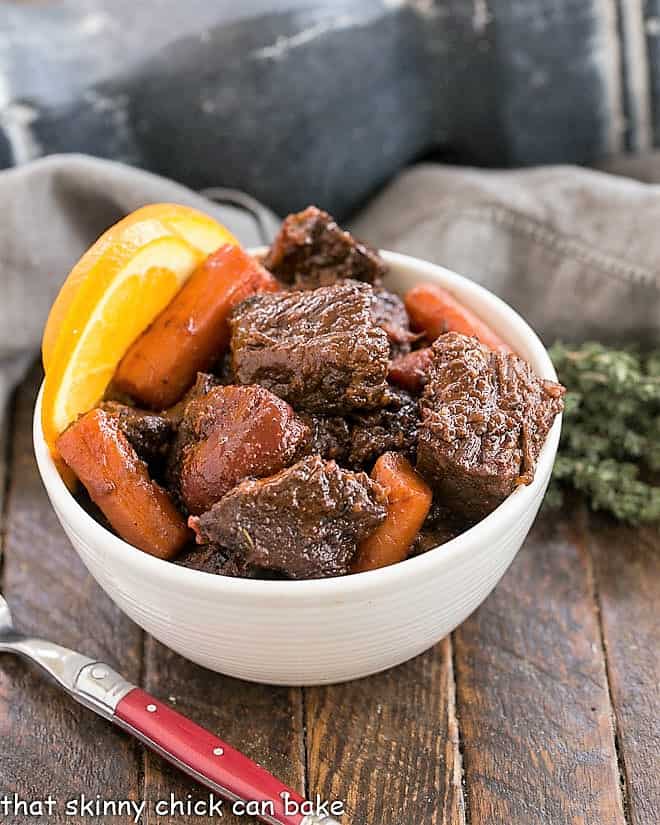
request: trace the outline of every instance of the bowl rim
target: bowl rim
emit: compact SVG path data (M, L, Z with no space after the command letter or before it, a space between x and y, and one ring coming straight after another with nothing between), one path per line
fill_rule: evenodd
M79 504L59 474L43 436L41 418L42 383L34 409L33 428L34 449L40 475L53 505L68 527L85 543L102 545L116 557L116 562L146 577L170 581L173 586L190 587L210 596L221 593L225 597L259 597L268 601L286 599L287 604L318 603L350 597L368 590L370 596L404 584L408 579L428 576L452 564L457 558L475 550L521 518L543 493L552 469L559 440L562 415L557 416L540 452L533 483L519 487L490 514L460 535L419 555L386 567L349 575L299 581L250 579L225 576L192 569L147 554L117 536L99 523ZM440 279L449 288L457 288L468 304L475 298L489 305L488 314L493 313L496 321L493 325L499 333L506 324L508 336L524 340L530 360L541 378L555 380L557 376L545 347L527 322L508 304L481 285L442 266L408 255L382 250L381 254L387 263L434 280ZM493 318L485 317L490 324Z

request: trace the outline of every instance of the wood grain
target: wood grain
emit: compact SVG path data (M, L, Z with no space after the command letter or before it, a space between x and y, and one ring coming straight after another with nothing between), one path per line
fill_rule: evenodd
M138 681L142 648L141 631L119 612L89 576L64 535L46 497L34 463L31 440L32 411L39 375L35 372L17 395L12 442L13 455L11 481L7 496L4 580L2 588L20 629L42 635L105 661L121 670L130 679ZM22 798L43 799L50 793L59 800L58 812L47 820L49 825L70 824L75 820L64 815L64 801L82 794L112 800L136 800L139 796L139 766L137 746L130 739L44 681L42 677L11 656L0 657L0 788L3 793L18 793Z
M31 412L38 376L35 372L17 396L6 502L4 589L20 626L108 661L130 678L234 744L298 790L346 802L346 824L416 822L426 825L569 825L656 825L660 806L660 662L658 658L660 586L660 532L627 528L600 517L587 517L582 510L541 517L517 559L492 596L453 636L410 663L375 677L343 685L301 690L251 685L205 671L149 639L111 604L85 571L60 528L43 491L31 453ZM150 801L146 824L206 825L219 819L195 815L155 816L153 802L173 794L182 802L208 799L207 793L91 713L80 708L19 661L0 657L0 792L38 800L52 792L62 804L50 819L16 817L16 823L72 823L63 813L63 800L80 796ZM227 825L248 825L252 818L224 815ZM106 821L126 825L133 819L124 816Z
M595 574L607 660L610 686L616 720L620 762L624 774L629 818L632 825L657 825L660 815L660 533L657 528L636 529L616 524L606 517L594 516L590 519L589 544L593 555Z
M300 689L278 688L251 684L216 674L190 663L152 639L147 639L145 653L145 689L161 699L170 702L179 711L210 730L276 775L287 784L300 792L304 791L305 773L302 719L302 695ZM145 797L152 802L146 823L169 822L169 818L155 816L153 803L158 800L167 800L171 792L180 800L208 801L209 793L152 754L145 752ZM185 812L176 817L176 825L204 825L219 820L205 816L188 816ZM228 806L221 821L230 825L250 825L254 820L250 817L233 815Z
M455 632L455 650L458 714L464 746L464 766L471 825L518 823L529 825L623 825L624 818L607 681L594 596L591 564L580 527L582 520L578 513L573 525L554 514L540 518L509 572L481 608Z
M460 825L465 822L461 784L461 765L455 711L450 639L446 639L433 649L402 666L370 678L340 685L305 689L306 720L310 794L319 793L323 799L345 801L347 823L423 823L427 825Z

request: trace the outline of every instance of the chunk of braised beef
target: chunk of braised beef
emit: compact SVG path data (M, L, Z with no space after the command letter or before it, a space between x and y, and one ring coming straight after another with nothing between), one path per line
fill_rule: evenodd
M374 412L351 415L350 447L347 459L350 467L361 467L369 465L385 452L391 451L403 453L414 462L416 450L419 420L419 410L417 400L403 390L392 391L391 401L387 406Z
M187 406L190 402L207 394L210 390L219 385L217 377L212 374L199 372L197 376L195 383L180 401L175 405L167 410L164 414L172 421L176 434L167 455L165 475L166 484L177 500L180 506L184 507L179 494L179 482L181 462L184 448L196 438L188 424L184 423L184 413Z
M346 279L353 279L375 284L379 283L387 268L379 254L369 246L356 240L350 233L341 229L330 215L313 205L301 212L289 215L284 221L279 232L264 261L264 266L282 281L299 289L312 289L333 284Z
M347 459L351 444L351 435L346 418L341 416L327 416L302 413L301 417L309 427L310 435L305 452L310 455L320 455L323 459L334 460L342 464Z
M207 544L205 545L193 545L188 549L176 560L176 564L192 569L217 575L225 575L226 568L231 565L231 552L221 546L213 544Z
M372 312L374 297L372 287L352 281L316 290L262 294L250 298L235 309L230 322L232 333L231 345L234 373L239 384L260 384L299 409L324 414L344 413L357 409L373 409L387 403L389 392L386 379L390 346L386 333L374 323Z
M247 563L245 557L236 554L218 545L210 544L194 545L188 549L177 559L175 563L187 568L209 573L213 575L220 575L245 578L271 578L268 571L264 571Z
M414 394L421 394L428 380L432 364L431 347L426 347L404 354L398 355L391 361L388 371L388 380L393 384Z
M140 458L152 467L160 464L164 459L175 432L175 427L167 416L136 408L113 401L106 401L99 406L117 421L119 427Z
M224 385L236 384L234 376L232 364L231 352L228 350L219 363L216 368L216 383Z
M318 456L311 456L269 478L244 480L206 513L188 520L200 543L211 542L232 548L243 555L247 563L283 573L294 579L318 578L346 574L359 545L385 518L387 510L387 492L363 473L355 473L341 468L333 461L325 461Z
M411 555L418 555L445 543L459 535L474 525L475 521L467 519L459 515L439 500L436 495L427 517L414 542L411 551Z
M309 429L289 405L262 386L216 386L205 395L194 399L186 406L177 441L177 490L188 512L198 514L208 509L238 483L248 476L269 476L294 462L302 452L309 438Z
M450 527L441 526L437 528L431 528L423 526L415 537L409 553L409 557L421 555L449 541L459 535L461 531L456 531Z
M563 409L564 388L554 382L540 380L525 361L512 353L494 352L479 344L478 340L455 333L447 333L436 340L431 349L432 359L430 376L420 401L421 420L418 439L417 468L435 488L440 501L467 518L478 519L492 512L518 485L532 482L538 456L556 415Z
M397 295L383 288L374 288L375 299L373 314L375 323L387 333L391 348L391 358L410 352L412 342L418 340L420 336L411 331L408 316L402 299Z
M218 378L214 375L209 373L198 372L195 382L191 388L186 393L182 399L164 413L172 423L175 428L179 427L187 404L194 399L206 394L214 387L220 383Z
M135 399L131 397L128 393L119 390L113 381L111 381L104 394L102 403L111 402L115 402L128 407L135 407Z

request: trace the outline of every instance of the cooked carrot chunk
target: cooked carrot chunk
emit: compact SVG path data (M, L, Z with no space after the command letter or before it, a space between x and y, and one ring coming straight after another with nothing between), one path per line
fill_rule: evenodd
M86 488L92 500L101 510L120 537L147 553L163 559L173 559L191 537L181 515L166 492L150 478L145 464L138 457L135 451L118 427L116 420L101 409L97 408L82 416L57 439L57 447L64 460Z
M493 350L511 351L507 344L481 319L446 290L434 284L422 283L411 288L404 296L404 302L414 330L424 332L431 342L446 332L456 332L469 336L474 336L483 344Z
M382 455L376 462L370 477L388 490L388 511L385 521L366 539L360 544L357 557L353 564L352 572L361 572L393 564L406 558L411 544L429 512L432 501L432 492L426 483L402 454L390 452Z
M120 363L114 377L114 387L153 409L163 409L176 403L193 383L198 372L204 372L228 348L230 335L227 319L233 307L256 292L277 290L277 282L256 260L237 246L228 244L221 247L204 261L159 316L131 346Z

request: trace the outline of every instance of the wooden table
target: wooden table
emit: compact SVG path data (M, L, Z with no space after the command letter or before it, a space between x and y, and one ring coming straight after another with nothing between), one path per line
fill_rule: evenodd
M18 392L12 421L4 512L5 555L2 586L21 627L100 658L232 742L299 790L346 802L348 825L561 825L656 825L660 820L660 633L660 540L657 530L634 530L591 515L576 504L571 512L541 516L510 570L484 605L448 638L404 666L359 682L323 688L291 689L251 685L205 671L165 649L120 613L92 580L69 545L44 494L32 456L31 415L36 386L34 375ZM0 659L0 798L7 793L38 801L51 793L59 801L58 812L48 819L9 817L9 823L131 822L130 815L97 819L65 817L64 802L83 793L108 800L143 800L206 798L207 794L107 724L64 697L16 659ZM142 822L208 823L208 816L157 818L150 803ZM226 814L221 822L237 825L254 821Z

